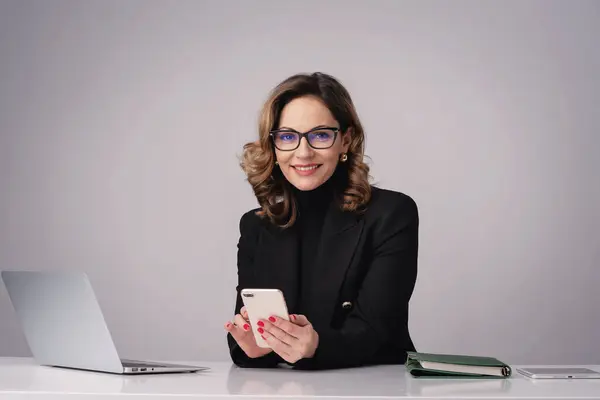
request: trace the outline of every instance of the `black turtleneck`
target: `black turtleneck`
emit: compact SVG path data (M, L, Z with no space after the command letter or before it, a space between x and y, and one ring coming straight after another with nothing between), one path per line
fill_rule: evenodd
M309 191L301 191L294 187L293 191L298 207L298 214L296 222L296 227L298 235L300 255L299 282L298 300L297 305L298 313L302 314L306 314L305 300L310 295L312 283L319 279L319 271L317 271L316 258L319 251L320 240L326 214L332 202L335 198L338 179L334 176L317 188Z

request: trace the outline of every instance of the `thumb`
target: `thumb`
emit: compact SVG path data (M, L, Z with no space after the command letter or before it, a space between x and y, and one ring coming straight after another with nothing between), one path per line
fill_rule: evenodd
M301 326L305 326L310 325L310 321L308 320L306 316L299 314L292 314L290 317L291 322L292 322L297 325Z

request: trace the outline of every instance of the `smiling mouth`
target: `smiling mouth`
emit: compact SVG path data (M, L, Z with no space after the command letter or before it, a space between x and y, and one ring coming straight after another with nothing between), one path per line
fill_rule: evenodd
M291 166L294 168L300 171L309 171L314 170L321 166L321 164L312 164L314 165L300 166Z

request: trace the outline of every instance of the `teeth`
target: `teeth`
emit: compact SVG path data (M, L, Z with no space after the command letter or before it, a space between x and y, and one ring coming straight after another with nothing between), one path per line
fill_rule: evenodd
M296 167L297 170L304 171L308 171L316 169L319 166L317 165L313 165L315 166L305 167Z

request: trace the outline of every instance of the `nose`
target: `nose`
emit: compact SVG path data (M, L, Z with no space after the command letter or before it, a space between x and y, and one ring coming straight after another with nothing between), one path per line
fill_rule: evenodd
M295 155L299 158L309 158L313 155L313 150L309 145L306 138L304 137L300 139L299 147L295 150Z

